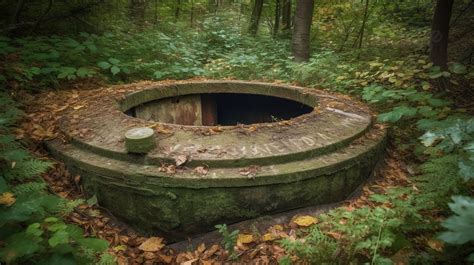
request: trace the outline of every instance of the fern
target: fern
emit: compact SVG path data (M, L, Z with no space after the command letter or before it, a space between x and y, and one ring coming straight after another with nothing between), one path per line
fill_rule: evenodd
M47 184L43 182L27 182L29 183L20 184L16 186L12 187L12 190L15 195L19 196L30 193L42 191L47 187Z
M423 205L425 209L434 208L442 208L443 210L447 210L446 202L450 197L452 195L459 192L459 188L461 185L462 180L458 176L458 171L457 167L459 156L454 154L450 154L437 158L431 159L420 166L422 174L414 178L417 184L417 188L423 191L423 196L417 196L416 199L418 205Z
M4 174L7 180L26 180L31 179L45 172L52 166L51 162L41 160L33 159L29 159L15 164L15 167L5 170Z
M59 204L57 212L64 215L69 213L73 211L74 209L80 205L85 203L85 200L81 199L74 200L62 199Z

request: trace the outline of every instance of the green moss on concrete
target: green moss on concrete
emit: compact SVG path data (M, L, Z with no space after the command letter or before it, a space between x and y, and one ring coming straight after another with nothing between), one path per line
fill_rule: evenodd
M186 163L187 167L172 175L160 172L161 163L173 163L171 154L152 153L145 156L128 155L119 149L103 148L101 141L77 142L67 146L59 141L49 143L49 147L55 156L65 161L69 168L81 175L86 193L97 196L100 204L121 219L142 231L152 234L172 235L176 239L213 229L216 223L230 223L245 219L312 205L331 203L343 200L351 193L368 177L384 148L385 131L376 129L370 129L370 120L363 119L355 123L339 123L337 114L324 113L310 118L299 126L264 129L244 137L241 132L224 132L210 137L178 129L171 137L162 139L159 147L186 142L197 144L208 143L241 147L242 142L267 144L273 142L275 137L293 137L310 135L318 130L334 137L327 140L321 141L311 148L303 150L295 150L279 155L231 157L209 159L209 173L205 175L196 174L192 168L205 164L206 158L199 157ZM205 91L212 93L235 91L241 93L258 93L283 97L317 104L317 95L305 95L295 88L260 84L253 86L243 82L216 82L212 84L204 83L193 86L184 84L152 88L129 96L122 105L124 109L159 98ZM255 163L261 165L255 176L245 176L240 173L246 167ZM109 132L121 137L125 129L117 127L120 132ZM363 134L372 134L364 138Z

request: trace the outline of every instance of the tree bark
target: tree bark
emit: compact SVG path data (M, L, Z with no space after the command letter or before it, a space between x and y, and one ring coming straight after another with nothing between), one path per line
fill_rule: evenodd
M177 0L176 4L175 15L175 20L177 21L179 18L181 6L181 0Z
M368 14L369 0L366 0L365 5L363 21L359 34L359 40L358 49L361 49L362 47L363 40L364 34L364 32L366 24L368 18Z
M273 35L275 38L278 33L280 24L281 10L281 0L275 0L275 16L274 20Z
M296 4L296 9L294 23L294 30L292 40L292 51L294 58L296 62L308 61L310 56L310 34L314 4L314 0L298 0Z
M447 53L449 33L449 27L453 4L454 0L437 0L432 23L431 36L431 43L430 58L434 65L441 67L443 69L447 69L447 62L448 58Z
M256 35L258 30L259 23L263 7L263 0L255 0L254 5L252 12L251 17L249 28L249 33L252 35Z
M146 0L131 0L130 5L130 16L132 20L136 24L139 26L143 26L145 21L146 5Z
M282 11L282 30L287 30L291 29L291 16L292 4L292 0L283 0Z

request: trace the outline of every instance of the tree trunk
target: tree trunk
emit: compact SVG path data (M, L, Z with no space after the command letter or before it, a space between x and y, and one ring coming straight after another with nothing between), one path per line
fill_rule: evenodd
M273 31L273 35L275 38L277 34L278 34L280 22L281 12L281 0L275 0L275 15Z
M437 0L434 14L432 23L431 38L431 43L430 58L434 65L441 67L443 69L447 69L447 54L449 31L449 26L452 10L454 0Z
M294 30L292 40L292 52L296 62L308 61L310 54L310 34L314 4L314 0L298 0L296 4L296 9L294 23Z
M256 35L256 34L258 30L259 23L263 7L263 0L255 0L254 6L252 11L250 23L249 28L249 33L252 35Z
M154 23L157 24L158 24L159 15L158 10L158 0L154 0Z
M363 22L359 33L359 40L358 49L361 49L362 47L363 40L364 34L364 32L366 24L368 18L368 14L369 0L366 0L364 12Z
M176 4L175 15L175 20L177 21L179 18L181 6L181 0L177 0Z
M131 0L130 5L130 16L132 21L139 26L143 26L145 21L146 5L146 0Z
M282 11L282 30L287 30L291 29L291 16L292 4L292 0L283 0Z

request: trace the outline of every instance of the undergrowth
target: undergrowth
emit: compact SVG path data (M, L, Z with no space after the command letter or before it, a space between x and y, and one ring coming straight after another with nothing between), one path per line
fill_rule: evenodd
M0 204L0 236L2 243L0 247L0 261L9 264L91 264L99 261L105 264L113 264L113 257L104 252L108 247L108 242L100 239L84 237L82 229L74 225L68 224L61 220L61 216L65 215L72 211L82 201L70 201L49 193L46 184L40 175L46 172L52 166L51 162L37 158L30 153L20 142L16 140L12 130L21 115L21 111L15 107L15 102L5 93L0 93Z

